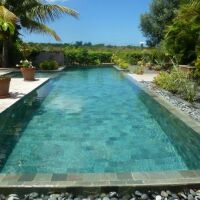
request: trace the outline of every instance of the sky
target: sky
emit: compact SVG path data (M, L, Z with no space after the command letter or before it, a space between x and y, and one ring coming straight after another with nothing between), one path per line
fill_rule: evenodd
M58 20L47 25L54 29L61 38L63 43L73 43L77 41L90 42L97 44L101 43L115 45L139 45L140 43L146 41L142 34L139 27L140 21L140 15L148 11L149 5L152 0L47 0L50 2L66 6L75 9L79 14L79 19L75 19L70 16L64 16ZM23 31L22 36L23 40L31 42L46 42L55 43L56 41L49 36L41 34L31 34L27 31Z

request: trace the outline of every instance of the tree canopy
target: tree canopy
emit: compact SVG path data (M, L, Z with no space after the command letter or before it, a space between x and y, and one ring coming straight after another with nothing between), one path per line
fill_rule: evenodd
M180 3L180 0L153 0L150 6L150 10L149 12L142 15L141 16L141 25L140 23L141 30L146 38L147 38L147 44L150 46L154 46L158 45L165 35L164 30L167 24L171 24L170 23L175 16L176 11Z

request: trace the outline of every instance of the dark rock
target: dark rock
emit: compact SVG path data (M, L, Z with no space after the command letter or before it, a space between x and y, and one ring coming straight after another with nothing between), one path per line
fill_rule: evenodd
M123 200L127 200L131 199L131 195L127 194L125 195L124 195L120 198Z

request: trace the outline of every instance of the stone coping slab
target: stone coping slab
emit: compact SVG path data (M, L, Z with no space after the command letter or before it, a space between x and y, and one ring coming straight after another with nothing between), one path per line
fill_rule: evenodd
M11 79L10 88L10 97L8 98L0 99L0 114L9 108L17 102L22 98L45 83L50 79L48 78L41 78L37 79L34 81L25 81L21 78L13 78Z
M145 172L125 173L97 173L63 174L0 174L0 189L3 188L61 188L92 187L149 187L176 186L180 186L199 185L200 181L200 170L195 170L193 171L182 171L160 172L155 172L149 173Z
M154 79L158 74L157 72L153 71L147 71L147 72L141 75L133 74L129 74L129 76L130 76L134 79L139 82L145 81L150 82L152 82Z

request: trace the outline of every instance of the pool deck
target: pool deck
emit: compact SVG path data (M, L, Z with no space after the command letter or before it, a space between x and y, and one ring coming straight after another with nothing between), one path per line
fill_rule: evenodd
M149 70L146 70L144 74L140 75L129 73L129 74L132 78L138 82L144 82L142 81L152 82L154 79L158 74L158 72L154 71L150 70L152 71Z
M42 85L50 79L48 78L41 78L37 79L34 81L25 81L21 78L13 78L11 79L10 88L10 97L2 99L0 99L0 114L9 108L17 102L22 98L36 89Z

